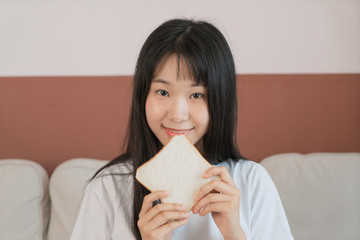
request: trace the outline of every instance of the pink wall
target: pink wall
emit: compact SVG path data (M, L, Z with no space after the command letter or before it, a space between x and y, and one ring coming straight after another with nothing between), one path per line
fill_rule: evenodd
M101 159L111 159L119 154L126 127L131 95L131 76L117 76L115 77L0 77L0 158L23 158L33 160L40 163L51 173L57 165L66 160L77 157L85 157ZM342 74L296 75L238 75L239 114L238 133L238 142L243 155L255 161L260 161L265 157L276 153L293 152L305 153L314 152L360 152L360 74Z

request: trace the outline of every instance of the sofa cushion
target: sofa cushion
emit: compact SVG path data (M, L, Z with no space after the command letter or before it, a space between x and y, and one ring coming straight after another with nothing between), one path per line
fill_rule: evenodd
M360 189L359 185L360 179L360 153L314 153L305 155L293 153L275 155L264 159L261 163L268 171L277 187L281 198L295 239L300 240L344 239L351 240L360 239Z
M108 162L108 161L92 159L76 158L64 162L55 169L51 177L50 182L51 213L51 215L48 236L50 240L60 240L69 239L71 235L77 216L82 199L84 191L88 181L98 169Z
M49 209L48 176L45 170L38 163L23 159L4 159L0 161L0 239L13 240L39 240L46 239L46 233L49 216Z

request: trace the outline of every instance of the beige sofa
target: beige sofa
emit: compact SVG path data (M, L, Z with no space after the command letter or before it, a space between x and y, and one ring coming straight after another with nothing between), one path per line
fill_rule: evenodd
M271 156L265 159L261 163L268 171L276 184L286 212L295 239L300 240L356 240L360 239L360 173L360 153L316 153L304 155L292 153ZM6 159L0 160L0 239L13 240L38 240L42 239L55 240L61 240L68 239L71 233L87 180L107 161L92 159L82 159L78 158L66 161L56 168L50 179L44 169L37 163L22 159Z

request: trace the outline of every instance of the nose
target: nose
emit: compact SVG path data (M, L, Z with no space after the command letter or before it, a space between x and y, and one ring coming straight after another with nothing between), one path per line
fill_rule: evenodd
M172 100L168 110L168 118L172 121L178 123L188 120L189 116L189 109L188 102L185 100L187 99L179 98L174 98Z

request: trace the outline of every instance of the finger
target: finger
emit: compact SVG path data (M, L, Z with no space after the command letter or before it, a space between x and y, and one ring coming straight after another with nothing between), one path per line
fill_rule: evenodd
M156 235L159 236L164 236L170 232L171 232L180 227L184 225L188 222L188 218L186 219L175 221L169 222L166 224L162 226L156 230Z
M204 207L199 214L200 216L204 216L211 212L222 213L220 214L226 215L234 213L236 209L232 203L230 202L219 202L215 203L211 203Z
M163 212L171 211L176 212L181 212L185 213L186 209L186 207L180 204L171 204L166 203L162 204L158 204L154 207L149 210L144 216L142 216L141 220L145 221L143 222L148 222L158 215Z
M208 194L215 190L215 192L217 192L226 194L233 195L235 190L239 191L235 188L227 184L227 183L216 180L214 180L210 182L201 187L195 199L198 201Z
M196 214L200 212L200 210L206 206L211 203L222 202L232 201L233 199L233 197L226 194L212 193L210 193L203 198L194 206L193 210L192 210L194 214Z
M219 167L213 167L209 169L204 173L203 177L205 178L209 178L209 177L218 175L222 181L230 185L235 186L235 185L230 175L230 174L227 169L223 166Z
M167 211L164 211L155 216L155 218L151 221L149 222L147 227L151 230L153 230L157 229L162 226L168 223L170 223L176 221L180 221L186 219L187 219L190 217L190 213L188 212Z
M166 191L155 191L145 196L143 202L141 210L139 214L139 218L142 218L152 207L153 202L159 199L166 197L169 193Z

